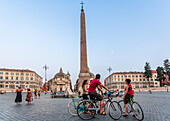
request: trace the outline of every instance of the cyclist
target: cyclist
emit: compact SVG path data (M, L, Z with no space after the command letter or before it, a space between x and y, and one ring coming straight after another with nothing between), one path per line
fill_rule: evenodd
M125 81L126 85L125 93L123 97L124 102L125 106L125 114L122 116L127 117L128 115L128 104L130 101L130 97L132 100L133 96L132 93L133 95L132 87L130 83L131 83L131 80L130 79L126 79Z
M83 96L82 94L83 98L84 99L89 99L88 96L88 88L87 90L88 86L88 80L84 80L83 85L82 83L83 92Z
M103 91L102 90L99 86L103 87L104 88L110 92L113 93L113 91L112 91L105 86L100 82L100 74L97 74L95 79L93 79L90 83L89 87L88 92L89 95L91 100L94 100L96 97L96 100L100 101L100 115L105 115L108 113L104 112L103 111L103 106L104 100L102 96L96 92L96 88L98 88L101 92L103 96Z

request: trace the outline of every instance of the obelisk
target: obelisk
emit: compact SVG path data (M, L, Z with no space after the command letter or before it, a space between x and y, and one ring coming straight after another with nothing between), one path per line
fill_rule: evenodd
M83 6L84 3L82 1L81 5L82 3L81 16L81 29L80 27L81 31L80 44L80 71L78 85L78 89L81 93L82 91L82 84L84 80L90 80L90 75L88 66L87 61L87 51L86 38L86 34L85 19L85 15L84 11Z

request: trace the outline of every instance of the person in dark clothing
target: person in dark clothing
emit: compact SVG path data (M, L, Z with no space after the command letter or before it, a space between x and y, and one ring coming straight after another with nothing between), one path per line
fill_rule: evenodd
M21 101L22 103L22 93L23 89L20 88L22 87L18 87L18 89L14 92L17 93L15 101L15 103L20 104Z
M32 92L31 91L28 87L27 91L26 98L28 102L28 104L32 104L31 103Z

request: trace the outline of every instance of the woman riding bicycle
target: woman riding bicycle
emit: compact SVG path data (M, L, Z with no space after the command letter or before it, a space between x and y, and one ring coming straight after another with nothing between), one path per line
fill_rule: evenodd
M83 96L82 94L83 97L83 101L85 99L89 99L88 96L88 80L84 80L84 81L82 85L83 91Z

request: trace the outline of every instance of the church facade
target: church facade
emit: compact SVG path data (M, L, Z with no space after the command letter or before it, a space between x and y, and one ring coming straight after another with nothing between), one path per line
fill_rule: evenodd
M70 78L71 74L70 76L69 71L67 74L63 73L63 71L61 67L59 73L56 74L53 79L49 80L48 83L49 84L52 91L59 92L65 91L69 92L72 91L71 79Z

